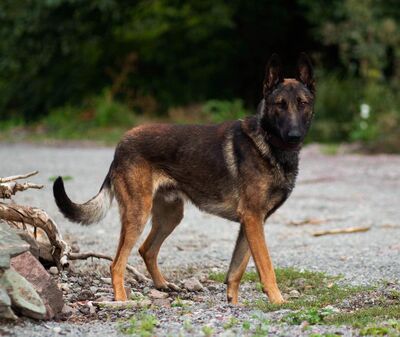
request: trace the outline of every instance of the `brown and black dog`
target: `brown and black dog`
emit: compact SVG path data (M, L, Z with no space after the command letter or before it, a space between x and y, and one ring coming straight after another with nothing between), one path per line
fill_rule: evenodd
M59 209L70 220L84 224L99 222L105 215L115 195L118 202L122 226L119 244L115 258L111 266L112 280L116 300L127 300L124 286L124 274L128 258L148 219L152 214L152 229L139 251L157 289L176 288L173 284L166 281L157 266L157 257L161 245L183 218L184 202L186 198L203 211L237 222L241 225L226 280L228 302L237 303L239 284L250 257L254 259L264 291L272 303L281 303L283 299L277 285L274 271L265 240L263 225L265 221L288 197L293 189L298 171L299 151L312 119L315 85L312 67L309 59L304 53L299 57L296 79L284 79L279 58L274 54L268 62L263 88L263 96L255 116L215 125L181 125L155 124L136 127L127 132L116 148L115 155L109 171L98 194L85 204L75 204L67 197L61 177L54 182L54 196Z

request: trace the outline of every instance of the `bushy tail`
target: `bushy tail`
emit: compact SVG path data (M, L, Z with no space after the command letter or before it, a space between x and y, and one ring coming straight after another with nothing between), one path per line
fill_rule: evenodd
M63 180L59 176L55 181L53 187L53 192L57 206L66 218L74 222L80 223L84 225L87 225L98 222L105 217L106 214L111 205L113 198L113 194L110 177L108 173L97 195L85 203L83 204L76 204L70 200L65 191Z

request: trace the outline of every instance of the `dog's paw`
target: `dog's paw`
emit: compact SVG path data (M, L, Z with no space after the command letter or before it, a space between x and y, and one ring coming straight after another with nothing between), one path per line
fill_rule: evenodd
M173 283L169 282L166 282L162 284L155 287L158 289L158 290L167 292L171 291L175 291L178 292L183 290L178 286Z
M169 282L167 282L168 288L173 291L177 291L178 292L183 290L180 287L173 283Z

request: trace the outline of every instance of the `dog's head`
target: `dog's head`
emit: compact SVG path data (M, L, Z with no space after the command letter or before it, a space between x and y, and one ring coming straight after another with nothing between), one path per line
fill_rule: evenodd
M315 82L311 62L307 55L302 52L298 61L296 78L292 79L284 79L281 64L279 56L273 53L267 65L263 88L263 96L264 100L260 106L258 113L261 127L267 132L273 144L284 149L295 149L299 147L303 141L309 128L313 115L313 109L315 93Z

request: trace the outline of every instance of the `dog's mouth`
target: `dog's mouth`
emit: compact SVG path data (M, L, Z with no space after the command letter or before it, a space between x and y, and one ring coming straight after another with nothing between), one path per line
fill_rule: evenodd
M288 141L274 135L270 135L269 138L269 142L275 147L284 150L299 150L302 145L302 140L296 141Z

